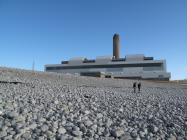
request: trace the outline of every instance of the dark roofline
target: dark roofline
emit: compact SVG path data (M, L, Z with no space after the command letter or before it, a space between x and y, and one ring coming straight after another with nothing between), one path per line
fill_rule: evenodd
M46 70L54 70L69 69L80 69L95 68L117 68L132 67L149 67L158 66L162 66L162 63L135 63L131 64L112 64L96 65L86 65L70 66L50 66L46 67Z

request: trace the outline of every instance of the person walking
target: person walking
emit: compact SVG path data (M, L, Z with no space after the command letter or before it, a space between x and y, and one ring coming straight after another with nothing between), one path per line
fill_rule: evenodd
M141 82L139 82L138 85L138 90L140 94L141 88Z
M134 93L136 93L136 82L134 82L133 85Z

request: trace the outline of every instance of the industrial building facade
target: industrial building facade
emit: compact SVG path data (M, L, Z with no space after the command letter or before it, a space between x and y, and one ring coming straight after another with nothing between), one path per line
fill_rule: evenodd
M128 55L124 58L120 58L119 53L120 55L119 42L119 35L115 34L113 38L113 56L105 57L98 57L94 60L90 60L86 58L81 57L77 58L73 58L68 61L64 61L60 64L45 65L45 71L50 72L67 73L84 75L85 76L101 76L117 78L139 79L162 80L169 80L171 75L171 74L167 72L166 67L166 61L164 60L154 60L153 57L145 57L145 56L141 54L137 55Z

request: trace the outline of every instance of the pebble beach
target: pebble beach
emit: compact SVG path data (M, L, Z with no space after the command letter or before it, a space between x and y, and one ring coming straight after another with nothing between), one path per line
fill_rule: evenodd
M139 140L187 140L187 86L183 86L175 83L164 82L142 81L142 88L140 93L133 93L132 85L134 80L115 79L86 77L82 77L69 74L63 74L40 72L35 72L17 69L0 68L0 139L5 140L9 140L13 139L18 140L82 140Z

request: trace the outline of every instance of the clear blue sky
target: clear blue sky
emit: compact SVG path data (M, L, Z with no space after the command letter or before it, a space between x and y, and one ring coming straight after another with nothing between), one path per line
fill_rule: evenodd
M35 60L36 70L43 70L45 64L52 64L59 63L63 60L67 60L72 57L80 56L84 56L88 58L94 58L97 56L112 55L112 37L114 33L119 33L121 37L121 56L123 57L127 54L144 54L147 56L153 56L157 59L166 59L167 61L168 71L172 73L172 79L182 79L187 78L187 0L0 0L0 66L14 67L27 69L31 69L33 60Z

